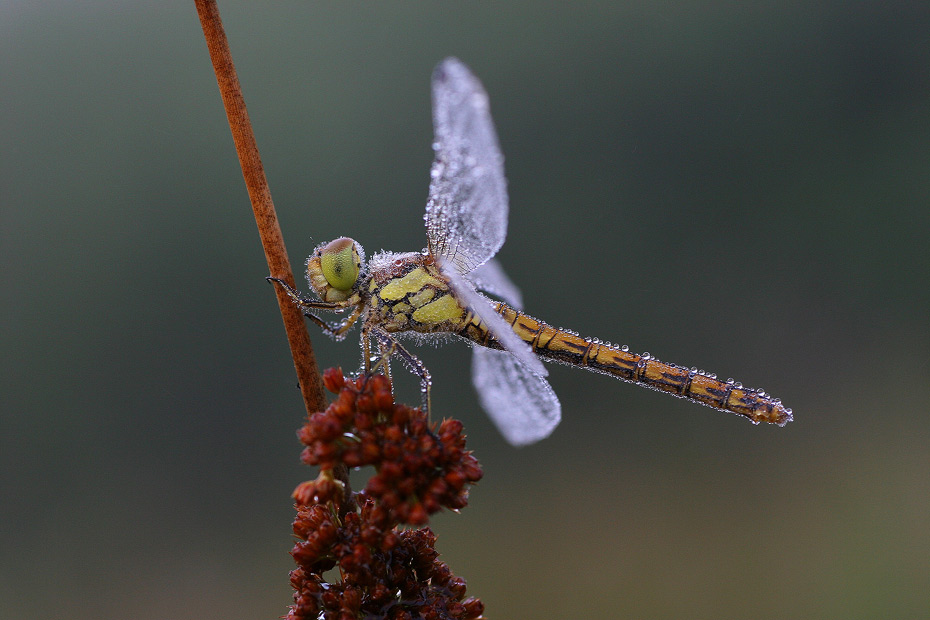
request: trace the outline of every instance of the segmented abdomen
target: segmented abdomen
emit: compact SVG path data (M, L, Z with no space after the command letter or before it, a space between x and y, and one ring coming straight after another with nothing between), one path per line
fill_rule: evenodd
M581 337L576 334L555 328L499 302L494 302L496 309L519 337L530 345L536 354L543 358L585 368L703 404L716 409L731 412L745 417L756 423L765 422L783 425L792 419L791 410L783 406L780 401L761 391L746 388L732 381L722 381L713 376L691 369L660 361L648 355L639 355L617 346ZM459 334L482 345L501 349L499 344L488 332L485 325L470 313Z

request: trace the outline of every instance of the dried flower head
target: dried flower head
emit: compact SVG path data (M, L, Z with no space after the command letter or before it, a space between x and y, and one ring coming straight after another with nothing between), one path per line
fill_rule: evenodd
M429 528L401 529L401 525L425 525L430 515L444 508L456 510L466 506L469 487L483 476L477 461L466 448L461 422L450 420L432 426L424 412L394 402L389 380L380 374L347 380L337 368L324 372L324 386L338 396L325 412L313 414L297 434L305 447L301 460L322 469L317 479L300 484L294 493L298 511L293 530L299 540L291 552L298 566L291 574L295 602L286 618L295 619L404 618L481 619L484 605L476 598L466 598L465 581L453 575L434 549L435 537ZM340 467L374 466L375 471L363 491L352 495L346 479L339 479ZM338 580L327 574L337 569Z

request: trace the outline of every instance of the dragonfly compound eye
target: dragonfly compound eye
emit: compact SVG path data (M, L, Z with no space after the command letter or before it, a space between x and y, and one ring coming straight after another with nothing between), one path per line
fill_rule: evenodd
M344 237L330 242L320 250L320 267L327 282L334 288L341 291L349 291L355 284L359 275L361 263L361 259L355 243L352 239Z

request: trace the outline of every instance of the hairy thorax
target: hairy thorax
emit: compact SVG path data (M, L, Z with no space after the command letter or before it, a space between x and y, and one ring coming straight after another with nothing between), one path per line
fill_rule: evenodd
M403 254L383 253L372 257L370 265L370 279L367 292L370 296L369 321L389 332L413 331L421 333L436 333L458 331L467 312L455 299L446 280L431 257L422 253L407 253Z

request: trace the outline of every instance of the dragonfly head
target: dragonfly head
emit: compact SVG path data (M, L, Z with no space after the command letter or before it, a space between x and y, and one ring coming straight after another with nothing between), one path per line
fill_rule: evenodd
M308 258L306 276L310 285L322 300L330 302L342 302L351 297L357 284L364 265L364 252L359 243L350 238L342 237L316 247L312 255Z

